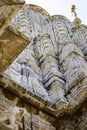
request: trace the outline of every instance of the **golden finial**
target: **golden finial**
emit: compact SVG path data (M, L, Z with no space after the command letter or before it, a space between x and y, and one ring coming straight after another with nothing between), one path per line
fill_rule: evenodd
M81 24L81 20L77 17L77 14L75 10L76 10L76 6L74 5L72 5L71 10L72 14L73 12L75 17L73 24L74 23L75 26L79 26Z
M76 8L76 6L74 5L72 5L71 10L71 12L74 12Z
M77 14L75 10L76 10L76 6L74 5L72 5L71 10L72 13L74 13L74 16L77 17Z

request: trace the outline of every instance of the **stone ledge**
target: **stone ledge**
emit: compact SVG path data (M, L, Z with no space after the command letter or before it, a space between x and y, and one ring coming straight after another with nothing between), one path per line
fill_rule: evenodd
M9 78L4 77L1 75L0 79L0 83L1 87L3 87L5 89L9 90L9 91L14 93L21 99L27 102L28 102L37 108L51 114L51 115L56 116L56 117L60 115L60 113L64 113L64 109L63 111L62 108L59 110L57 110L56 106L50 102L45 100L38 96L28 91L26 94L26 90L17 84L8 79Z
M71 114L75 112L78 108L79 109L80 106L83 101L85 101L87 90L86 92L87 88L87 87L83 89L84 88L80 89L83 91L79 91L78 96L77 94L77 98L81 98L79 104L77 104L77 100L75 99L76 101L74 105L74 98L72 102L68 102L70 103L66 106L66 104L62 102L60 102L56 107L56 104L52 104L51 102L46 101L38 96L34 94L29 92L29 90L26 94L26 90L17 84L5 77L1 75L0 78L0 86L5 89L9 90L9 91L14 93L15 94L21 99L41 110L46 112L47 113L51 114L53 116L58 118L59 117L65 113ZM84 99L83 97L84 95ZM85 94L82 94L83 93Z

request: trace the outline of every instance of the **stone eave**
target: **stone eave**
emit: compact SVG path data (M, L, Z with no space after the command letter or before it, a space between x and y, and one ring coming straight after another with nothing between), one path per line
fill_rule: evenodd
M84 92L82 90L81 94L79 91L79 96L78 94L77 98L81 98L77 105L77 100L75 98L75 100L74 99L72 103L69 103L69 104L66 109L66 106L65 109L63 105L62 107L61 104L57 105L57 108L55 103L54 105L52 104L51 103L51 102L46 101L43 99L39 97L33 93L29 92L26 92L26 90L20 86L9 79L5 77L2 75L0 77L0 85L1 87L10 91L15 94L21 99L31 104L40 110L41 110L57 118L58 118L62 115L66 113L68 114L72 114L74 112L78 109L79 109L79 108L86 99L87 92L85 89ZM82 93L83 92L84 93L82 97L81 97ZM84 99L83 97L84 95ZM76 100L76 102L74 101Z
M15 59L22 51L30 42L30 41L25 39L19 35L18 35L11 31L7 28L7 30L6 28L4 32L0 37L0 62L1 60L0 69L0 73L10 65Z

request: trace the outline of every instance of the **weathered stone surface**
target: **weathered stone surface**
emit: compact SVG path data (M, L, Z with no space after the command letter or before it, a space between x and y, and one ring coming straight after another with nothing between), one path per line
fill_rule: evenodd
M0 130L13 130L2 123L0 121Z
M12 107L16 106L12 103L14 102L12 102L6 98L4 97L2 93L0 93L0 110L3 111L11 107Z
M42 117L39 117L43 114L40 112L38 113L41 115L38 115L31 113L31 111L27 112L25 108L21 107L18 107L14 105L12 101L4 97L3 93L1 93L0 98L1 100L2 98L2 102L1 102L2 104L0 104L0 122L3 122L5 123L1 125L3 126L4 129L4 126L7 130L11 128L8 128L12 126L11 125L6 123L7 122L4 122L6 119L7 118L11 119L10 118L11 114L15 117L16 121L17 125L18 123L18 128L29 130L33 129L31 128L35 129L36 128L45 130L46 129L50 129L54 130L56 128L52 126L51 123L50 123L43 118L44 114L44 112ZM21 114L23 114L24 118L25 119L21 120L19 119L22 118L22 115L20 118L20 115ZM22 113L21 112L22 109L24 112L24 114ZM18 129L14 128L11 130L15 129L13 130L17 130ZM34 111L35 110L31 109L32 111L33 113ZM3 105L3 108L5 109L2 109L2 105ZM2 125L6 124L5 126ZM29 106L32 107L32 106L33 105ZM13 124L12 127L14 127ZM51 116L50 119L51 121ZM18 113L20 112L20 114ZM2 116L3 118L1 118ZM5 116L6 118L4 118ZM13 118L11 118L13 119L15 119ZM11 123L13 123L12 121ZM23 103L22 104L23 106Z
M57 121L57 130L70 130L68 129L73 130L86 130L87 128L87 124L86 126L87 122L87 104L85 101L84 105L81 106L79 110L72 115L71 116L66 114L67 115L64 115L61 119L60 117Z
M32 117L32 126L33 130L39 130L37 129L46 130L50 130L48 129L52 130L55 130L55 127L54 127L48 122L37 115L33 114Z
M0 11L1 9L0 14L0 58L2 66L0 68L1 68L0 72L4 70L2 69L4 69L15 59L16 55L18 55L22 50L22 46L24 49L27 44L27 41L22 38L23 37L18 36L14 33L10 31L7 29L5 28L7 28L9 23L21 7L23 6L24 2L23 0L22 1L20 0L12 0L10 1L0 0ZM21 43L22 45L23 43L23 47L21 44L21 47L19 47ZM13 39L15 39L15 43L14 41ZM19 51L18 48L19 48L20 48ZM3 61L2 59L3 56ZM18 51L17 53L17 49Z
M72 40L74 41L78 48L80 48L82 50L84 48L85 48L87 40L87 27L84 25L80 25L80 26L76 28L76 27L71 28L74 30L72 30L73 34Z
M35 46L35 54L36 54L39 61L40 67L42 71L44 84L45 87L48 91L49 96L52 102L52 103L56 103L59 99L60 101L62 100L66 102L66 100L64 96L64 87L63 89L64 81L62 79L62 75L58 68L58 64L57 57L56 57L54 49L49 35L45 34L41 35L42 36L38 35L34 40ZM41 43L43 44L40 44Z
M71 43L70 48L72 48L72 52L71 50L70 55L66 54L64 55L64 52L65 54L67 49L68 51L67 47L68 49L68 44L64 46L62 51L60 55L60 58L62 66L64 71L64 75L66 82L65 88L66 90L67 91L76 84L84 78L87 77L86 71L87 67L86 61L85 60L79 49L76 48L78 47L74 47L76 46L72 44ZM64 58L62 57L64 56Z
M83 25L77 26L73 25L68 19L63 16L57 15L53 16L49 16L49 15L45 10L38 6L32 5L24 5L19 11L9 24L9 26L5 30L0 37L0 44L1 42L0 51L0 57L1 63L0 68L0 72L4 71L0 76L0 87L1 91L0 100L0 112L1 112L11 107L10 106L14 107L15 105L26 109L28 114L19 121L20 129L29 130L73 130L87 130L87 109L86 105L87 91L87 47L86 43L87 41L87 27ZM6 17L4 12L5 20L8 18L8 14ZM10 10L7 8L9 15ZM12 6L11 4L7 7ZM4 0L2 4L4 4Z
M20 1L22 0L10 0L12 1L6 0L8 1L4 0L0 0L0 11L1 9L0 14L0 36L2 34L9 23L14 16L17 12L23 5L24 4L24 0Z
M3 35L0 36L0 59L1 63L0 66L1 64L0 68L0 72L2 72L5 68L6 70L6 68L10 63L11 65L11 62L15 59L16 55L18 55L22 50L22 49L26 47L27 43L27 41L21 37L12 32L7 29L6 29L3 34Z
M3 112L0 113L0 122L1 122L7 126L8 127L12 129L17 130L20 128L24 128L23 127L21 123L22 120L27 113L27 112L25 108L18 107L16 106L12 107L11 105L11 107L7 109ZM20 120L20 126L18 123Z
M6 1L4 0L0 0L0 5L6 5L19 4L23 4L24 2L24 0L9 0L11 1L7 0Z

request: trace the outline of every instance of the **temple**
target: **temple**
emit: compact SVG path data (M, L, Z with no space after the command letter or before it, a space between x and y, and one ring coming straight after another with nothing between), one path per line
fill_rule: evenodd
M0 0L0 10L2 10L0 13L0 59L1 63L0 66L0 130L87 130L87 71L87 26L82 24L80 19L77 16L73 5L72 10L75 14L75 20L72 22L68 21L70 20L64 16L60 15L56 15L50 16L50 14L42 8L36 5L24 4L24 0L12 0L10 1Z

